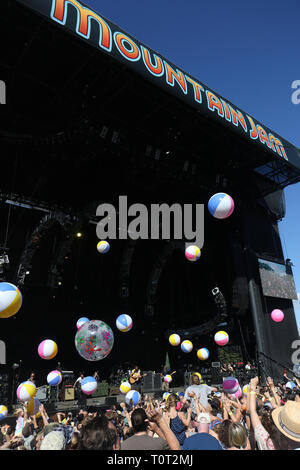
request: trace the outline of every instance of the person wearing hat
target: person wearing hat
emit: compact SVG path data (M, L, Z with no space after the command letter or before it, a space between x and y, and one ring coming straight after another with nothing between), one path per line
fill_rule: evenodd
M191 399L191 403L192 411L195 415L197 414L196 399L200 399L200 402L203 407L206 408L208 404L208 396L213 392L217 392L218 390L217 388L209 386L205 384L201 384L200 378L197 373L193 373L191 379L192 383L185 391L185 399Z
M280 406L270 411L270 419L264 421L264 426L261 422L256 410L256 389L258 382L258 377L254 377L250 382L250 397L249 408L252 426L254 430L256 442L260 450L292 450L299 447L300 439L300 403L295 401L288 401L282 406Z

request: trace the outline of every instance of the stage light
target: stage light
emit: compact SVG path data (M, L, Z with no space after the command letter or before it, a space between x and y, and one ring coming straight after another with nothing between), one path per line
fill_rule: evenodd
M61 286L62 284L61 280L60 282L59 280L58 285Z
M77 232L76 235L77 238L82 238L82 236L83 236L81 232Z
M30 271L26 271L26 275L29 275L30 273Z

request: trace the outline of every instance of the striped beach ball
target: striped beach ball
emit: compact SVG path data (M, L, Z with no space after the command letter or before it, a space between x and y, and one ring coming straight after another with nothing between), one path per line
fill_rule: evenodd
M97 245L97 251L102 254L107 253L109 251L110 247L109 243L106 241L99 241Z
M119 315L116 321L116 325L119 331L124 332L131 330L133 323L132 319L129 315L125 314L120 314L122 315Z
M97 389L97 381L94 377L90 376L88 376L83 379L81 383L81 388L82 392L86 394L86 395L90 395L94 393Z
M208 209L211 215L214 217L218 219L224 219L229 217L232 213L234 209L234 202L232 198L228 194L220 192L213 195L209 200L208 205Z
M52 370L47 376L47 383L51 386L57 386L61 383L62 379L62 375L60 371L56 370Z
M0 282L0 318L8 318L14 315L18 312L22 305L22 295L19 289L14 285L10 283L4 282Z
M131 384L127 381L123 381L125 382L122 382L119 389L120 389L121 393L126 394L131 390Z
M247 395L248 393L248 384L246 384L245 386L244 384L242 391L244 395Z
M16 392L18 399L22 402L27 402L34 398L37 390L35 385L30 381L26 381L21 383L18 387Z
M129 406L130 404L131 399L134 406L135 406L139 403L140 399L141 398L140 393L135 390L131 390L126 394L125 399L126 402Z
M164 376L164 382L167 383L171 383L172 381L172 376L171 375L168 375Z
M193 262L197 261L200 257L201 253L200 249L197 246L193 245L189 245L185 250L185 255L186 259L192 262Z
M198 359L203 360L205 360L209 358L209 350L206 348L202 348L197 351L197 355Z
M0 405L0 420L4 419L7 415L8 414L8 410L6 406L2 405Z
M38 398L35 397L29 401L28 402L26 405L26 409L29 416L34 416L38 419L41 415L39 409L39 408L41 405L41 404Z
M166 392L163 394L163 400L167 400L170 395L170 393Z
M57 344L52 340L48 339L46 339L39 344L38 351L39 356L43 359L49 360L54 358L57 354L58 350Z
M219 331L215 334L214 339L217 345L221 346L225 346L229 341L229 335L224 331Z
M173 334L169 336L169 343L173 346L178 346L180 344L181 340L180 336L177 334Z
M77 321L76 325L77 327L77 331L78 330L86 323L90 321L87 317L82 317Z
M224 392L230 394L234 394L239 388L239 384L238 380L234 377L225 377L223 380L223 388Z
M186 353L188 353L192 351L193 347L193 346L192 342L188 340L184 340L181 344L181 350Z
M237 398L241 398L242 394L242 390L240 386L239 385L238 389L234 394L235 397Z

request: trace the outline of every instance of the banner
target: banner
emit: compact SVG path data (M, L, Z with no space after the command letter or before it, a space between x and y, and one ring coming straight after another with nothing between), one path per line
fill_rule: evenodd
M84 40L88 42L102 53L108 54L118 61L128 66L136 72L190 105L203 115L219 122L248 140L253 141L276 157L300 169L300 151L294 146L246 113L235 106L227 100L211 90L198 80L181 70L165 58L126 33L120 28L77 0L16 0L22 4L31 8L60 27L70 31Z

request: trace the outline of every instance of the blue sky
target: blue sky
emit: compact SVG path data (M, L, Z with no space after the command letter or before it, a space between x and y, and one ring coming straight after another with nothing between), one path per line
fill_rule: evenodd
M300 56L299 52L300 36L299 20L300 16L300 0L253 0L249 3L238 0L191 0L183 2L176 0L153 0L149 2L130 0L123 2L104 2L100 0L83 0L89 6L130 34L156 51L212 89L225 97L299 148L300 144L300 105L293 104L291 98L293 91L291 87L293 81L300 80ZM285 189L286 205L286 217L279 225L285 257L292 258L296 289L300 293L299 205L300 197L300 183ZM300 301L294 306L300 331Z

